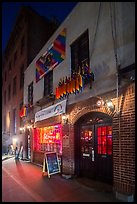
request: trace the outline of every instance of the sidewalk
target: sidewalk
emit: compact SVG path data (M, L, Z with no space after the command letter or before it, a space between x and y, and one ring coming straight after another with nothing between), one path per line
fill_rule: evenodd
M102 188L99 183L98 182L98 187L100 186L100 190L96 185L95 187L95 181L94 183L90 180L82 178L78 179L77 178L67 179L64 178L59 174L52 175L50 179L46 176L42 176L42 167L36 165L32 163L20 160L16 162L14 158L9 159L3 160L2 167L3 171L2 178L3 181L2 186L2 198L3 202L42 202L118 202L111 191L104 191L103 185ZM90 186L86 184L90 184Z

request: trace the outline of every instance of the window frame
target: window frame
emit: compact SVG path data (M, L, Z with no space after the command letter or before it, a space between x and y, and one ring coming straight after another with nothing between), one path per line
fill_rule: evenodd
M83 64L88 63L89 66L89 33L88 29L80 35L70 46L71 50L71 75L72 77L73 73L79 73L79 71L82 75L82 65L85 65ZM87 46L83 46L84 42L86 45ZM82 48L82 47L84 47L84 52ZM82 50L83 52L80 51Z
M13 134L15 134L16 136L17 130L17 119L16 112L16 108L14 108L13 111Z
M47 73L44 77L44 97L46 97L52 94L53 92L53 70L51 70L51 71Z
M11 84L9 84L8 87L8 99L10 102L11 96Z
M24 63L20 68L20 89L22 89L24 85Z
M16 95L17 91L16 89L17 85L17 77L16 75L13 79L13 95Z
M15 65L17 58L17 49L14 54L14 65Z
M28 103L29 105L33 105L33 80L28 86Z

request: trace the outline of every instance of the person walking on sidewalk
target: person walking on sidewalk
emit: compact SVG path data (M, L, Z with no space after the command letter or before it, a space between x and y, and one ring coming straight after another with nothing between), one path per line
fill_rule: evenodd
M18 154L19 152L18 151L18 147L16 147L15 150L15 159L19 159L18 155L19 156Z

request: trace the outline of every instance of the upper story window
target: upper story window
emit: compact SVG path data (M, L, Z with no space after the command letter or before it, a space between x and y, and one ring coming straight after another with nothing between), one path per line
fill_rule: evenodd
M82 67L87 63L89 66L89 39L88 30L86 30L73 44L72 42L71 49L71 74L75 73L79 73L79 71L82 75Z
M53 93L53 70L49 72L44 76L44 96L47 96Z
M4 121L3 128L5 132L6 130L6 115L4 115Z
M17 77L15 76L13 80L13 95L17 94L16 93L17 81Z
M9 63L9 70L10 72L12 68L11 67L11 60Z
M5 71L5 83L7 78L7 73Z
M8 100L10 100L11 94L11 85L9 83L8 90Z
M20 54L23 54L25 42L25 40L24 35L21 40L21 47Z
M29 105L33 105L33 82L31 82L31 83L28 87L28 103Z
M17 50L14 54L14 65L16 63L17 57Z
M21 110L23 106L23 102L22 100L19 106L20 111Z
M16 121L17 123L16 114L16 109L13 109L13 133L16 134L17 126Z
M23 87L24 83L24 65L22 65L20 69L20 89Z
M6 104L6 89L4 92L4 104Z

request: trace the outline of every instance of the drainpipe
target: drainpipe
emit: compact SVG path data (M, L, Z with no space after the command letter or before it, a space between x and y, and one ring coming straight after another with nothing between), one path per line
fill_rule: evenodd
M116 15L115 2L110 2L110 9L111 21L112 37L114 47L114 51L116 66L116 95L117 101L116 110L116 114L118 118L118 129L119 145L119 175L120 183L122 179L121 178L121 139L120 130L121 132L120 127L120 118L119 101L119 73L120 63L118 63L117 46L117 39L116 22ZM113 7L112 5L113 3Z

